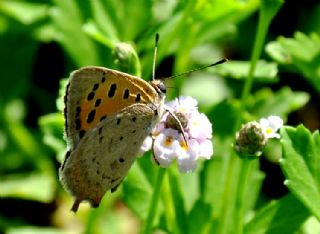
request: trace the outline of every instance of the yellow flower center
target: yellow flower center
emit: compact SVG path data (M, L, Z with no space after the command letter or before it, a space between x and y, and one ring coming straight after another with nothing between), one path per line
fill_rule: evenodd
M166 138L164 142L164 144L166 147L170 147L172 145L173 139L173 138L169 136L167 137Z
M273 129L269 127L269 128L266 129L266 134L269 135L273 133Z
M185 141L183 140L179 142L180 145L183 150L187 151L188 149L188 147Z

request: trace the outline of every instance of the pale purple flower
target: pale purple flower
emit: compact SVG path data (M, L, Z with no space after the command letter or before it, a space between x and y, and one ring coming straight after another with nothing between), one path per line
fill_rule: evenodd
M165 112L160 121L155 127L152 132L152 138L148 136L140 150L145 151L152 148L155 161L162 167L166 167L176 160L179 168L180 172L191 172L195 170L196 166L196 161L201 158L206 159L210 159L213 154L213 147L211 139L212 137L212 126L206 115L199 113L196 100L191 97L179 97L167 103L165 108L169 110ZM183 129L181 129L175 118L171 117L173 113L178 118ZM153 137L153 144L149 142Z

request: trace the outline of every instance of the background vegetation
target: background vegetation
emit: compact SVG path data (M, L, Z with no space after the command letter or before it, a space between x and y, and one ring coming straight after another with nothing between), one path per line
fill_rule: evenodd
M97 65L138 74L150 81L155 33L160 33L159 52L157 62L157 77L170 76L226 57L231 61L223 65L174 80L168 86L178 87L180 94L193 96L199 100L200 109L208 115L213 124L215 154L212 160L199 163L196 173L179 175L173 165L165 176L157 211L151 226L156 230L172 233L320 233L319 221L320 217L320 139L318 133L310 134L320 126L320 36L320 3L316 1L299 1L253 0L239 1L231 0L199 1L153 0L94 0L90 1L64 0L1 0L0 5L0 225L0 233L137 233L145 226L154 184L158 168L150 162L150 155L139 158L124 182L114 194L107 193L99 209L90 209L88 205L82 205L76 215L69 211L73 200L62 188L58 180L58 169L66 151L66 144L63 138L62 98L65 82L71 71L87 65ZM290 126L304 125L297 128L286 127L282 131L282 145L278 141L270 142L262 157L252 161L245 181L241 181L243 161L236 156L231 147L240 123L265 117L272 114L281 116ZM115 47L121 42L131 43L139 58L133 65L116 57ZM170 99L178 94L173 88L168 95ZM240 195L238 185L244 183L244 191Z

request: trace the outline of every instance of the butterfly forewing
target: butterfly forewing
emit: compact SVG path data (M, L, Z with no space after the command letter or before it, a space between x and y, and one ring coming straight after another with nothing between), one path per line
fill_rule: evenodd
M91 129L95 127L98 123L109 117L113 114L135 103L142 103L146 104L159 102L158 95L152 86L147 82L140 78L113 70L100 67L85 67L72 73L67 89L65 104L66 133L72 147L75 147L83 136Z

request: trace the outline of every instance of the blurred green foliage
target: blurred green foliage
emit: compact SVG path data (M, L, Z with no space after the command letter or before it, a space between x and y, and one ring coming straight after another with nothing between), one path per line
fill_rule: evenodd
M124 182L115 194L106 194L99 209L92 210L83 204L75 217L69 210L73 199L61 188L58 178L58 168L67 149L64 138L63 99L67 78L71 71L87 65L103 66L141 75L146 81L151 79L154 38L156 32L160 34L157 63L157 77L175 74L228 57L231 61L225 64L170 81L169 86L174 86L184 95L191 95L199 100L200 109L206 113L213 124L215 153L212 160L200 163L196 172L191 174L178 174L175 168L170 168L165 178L153 227L169 233L232 233L234 226L234 215L238 206L236 200L241 161L237 159L231 149L239 115L243 122L274 114L290 121L306 103L318 103L320 88L320 58L319 19L320 3L300 4L311 11L306 18L304 10L294 10L300 20L289 34L285 30L286 25L276 26L281 22L288 23L288 19L276 17L265 37L260 40L265 51L259 59L253 73L253 88L249 96L241 101L241 91L253 62L249 60L257 27L257 13L263 4L271 21L274 17L273 6L281 1L267 0L260 1L208 0L177 1L173 0L94 0L90 1L70 0L1 0L0 5L0 216L0 233L138 233L147 217L158 168L150 162L150 154L138 159ZM290 233L309 230L319 232L320 226L305 220L313 216L319 218L319 174L319 136L300 126L296 128L286 128L282 131L284 158L281 164L290 193L272 202L262 190L263 182L269 175L262 170L258 160L253 162L248 173L248 186L244 192L246 198L240 206L246 215L243 224L244 233ZM124 42L130 43L140 64L123 64L116 55L116 48ZM308 126L312 120L319 128L319 109L309 105L304 111L303 125ZM281 151L270 151L274 158L282 158ZM169 99L177 94L173 89L168 93ZM281 6L288 11L289 2ZM280 143L275 143L274 148L280 147ZM315 113L312 118L306 113Z

